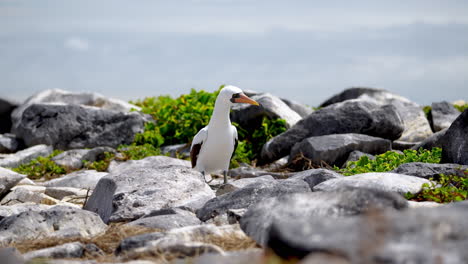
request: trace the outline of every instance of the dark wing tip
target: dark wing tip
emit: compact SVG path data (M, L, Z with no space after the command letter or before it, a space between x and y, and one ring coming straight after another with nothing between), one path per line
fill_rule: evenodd
M202 143L198 143L200 144L195 144L193 145L191 150L190 155L191 160L192 168L195 168L197 161L198 156L202 145Z

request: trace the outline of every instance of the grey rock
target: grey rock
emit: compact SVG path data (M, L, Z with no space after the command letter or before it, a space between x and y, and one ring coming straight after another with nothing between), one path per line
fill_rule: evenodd
M1 199L0 204L1 205L12 205L22 203L30 202L38 204L41 204L44 199L45 199L45 195L42 193L32 191L25 188L16 188Z
M88 190L80 188L68 187L46 187L45 192L45 194L56 199L61 200L65 197L70 196L86 196L88 192Z
M25 262L19 251L16 248L12 247L7 247L5 248L0 248L0 259L2 260L2 264L21 264L25 263Z
M249 185L241 189L221 195L206 202L205 205L196 212L198 218L203 221L206 221L219 215L224 215L230 209L240 209L247 208L256 203L264 199L278 196L290 193L310 192L309 184L301 180L292 181L280 180L276 180L274 181L264 181L252 184Z
M260 249L247 249L249 250L235 251L229 251L222 254L205 254L192 258L190 263L195 264L212 264L216 263L229 264L246 264L244 263L256 264L265 263L265 258L264 251ZM174 261L174 264L186 264L187 259L179 259Z
M0 134L7 133L9 133L12 125L11 114L16 108L17 104L11 102L5 99L1 98L0 99Z
M153 241L160 239L165 236L165 232L156 232L152 233L147 233L139 235L128 237L123 239L118 246L115 251L116 256L117 255L121 255L123 253L134 250L135 249L145 247L151 243Z
M289 99L281 98L282 101L288 105L291 109L297 113L303 118L307 116L313 112L314 110L310 107Z
M361 157L366 156L371 160L374 160L375 158L375 156L358 150L353 150L349 155L346 161L345 163L344 161L343 167L344 167L350 162L358 161Z
M430 114L431 120L430 118L432 128L436 132L444 129L449 127L452 123L461 113L451 104L445 101L439 102L432 103L431 108Z
M197 218L195 214L189 211L183 209L177 208L173 208L169 209L163 209L152 212L142 217L137 220L130 222L126 225L142 226L150 228L155 228L159 229L166 230L188 226L200 225L201 221Z
M411 148L411 149L415 150L419 150L421 148L431 150L432 148L439 147L439 148L442 147L442 143L441 140L445 134L447 130L448 129L444 129L435 133L431 136L418 143Z
M230 192L243 188L251 184L260 182L269 181L274 181L275 179L270 175L263 175L265 176L261 176L253 178L245 178L237 180L230 181L226 184L223 185L218 188L216 192L216 196L217 196Z
M190 157L190 147L192 147L188 144L178 144L176 145L172 145L161 147L161 153L164 155L169 155L170 157L177 158L186 158Z
M20 143L16 136L12 134L0 134L0 153L9 153L16 152L18 149L20 145Z
M330 192L320 192L291 194L272 198L263 201L249 208L240 220L241 228L258 243L263 246L267 246L268 236L268 231L275 220L281 218L303 218L308 219L316 217L326 216L330 218L359 215L375 210L389 209L396 210L406 209L408 205L406 199L395 193L382 191L373 189L353 188L344 188Z
M451 175L455 175L461 177L467 177L468 173L464 172L468 170L468 166L465 166L457 164L438 164L418 162L413 162L407 163L402 164L390 172L401 174L410 175L427 179L433 178L438 179L440 174Z
M0 221L0 243L6 243L17 242L29 239L36 239L46 237L50 237L63 238L75 236L88 237L94 236L104 231L107 227L97 215L91 212L73 207L61 206L55 206L46 210L40 211L27 211L19 214L6 217Z
M42 145L36 145L12 154L8 154L2 159L0 159L0 167L7 167L14 168L19 166L19 165L27 163L36 158L40 156L47 156L51 154L53 150L52 146Z
M60 245L48 248L41 249L33 251L23 254L23 258L27 261L37 258L79 258L83 257L85 250L85 245L79 242L70 242L72 243L67 243Z
M142 167L148 167L155 168L163 166L170 166L168 165L181 166L191 168L191 164L190 161L163 156L152 156L139 160L129 160L125 162L119 164L115 166L110 167L109 170L110 173L118 173L119 171L136 169Z
M442 145L442 154L441 163L454 163L459 164L468 165L468 109L466 109L452 124L447 130L440 140L440 144Z
M0 167L0 198L4 196L8 191L23 179L26 178L26 175L20 174L8 169Z
M20 203L16 204L7 206L0 206L0 221L4 218L10 216L19 214L23 212L30 211L43 211L53 206L49 205L39 204L33 203Z
M399 138L404 129L403 122L393 105L388 105L381 106L376 103L362 100L349 100L341 103L334 104L316 111L300 121L290 129L268 141L263 147L259 161L259 164L268 163L288 155L293 145L309 137L336 134L355 133L362 134L389 139L393 140Z
M302 180L306 182L309 186L311 189L315 186L323 182L331 179L340 178L344 177L344 176L334 171L325 169L312 169L308 170L304 170L306 171L299 172L290 177L288 180Z
M234 224L239 223L240 219L244 216L243 215L249 210L245 208L241 209L229 209L227 212L227 216L228 224Z
M162 239L157 241L153 241L150 246L143 247L137 249L132 252L127 252L126 255L127 258L135 258L139 256L154 255L154 252L158 252L159 255L162 255L166 258L186 258L198 256L201 254L212 253L220 254L224 254L224 251L219 247L215 245L202 242L182 241L167 241Z
M240 167L232 169L229 170L228 175L232 178L240 179L245 178L252 178L264 176L268 175L271 176L276 179L282 179L286 178L291 175L292 175L292 173L284 172L271 172L260 168L256 168L248 166L243 166L245 167Z
M290 163L296 157L301 154L305 157L311 160L313 164L320 165L324 162L329 165L341 167L344 163L352 151L357 150L372 154L380 154L392 149L391 148L391 141L386 139L379 138L361 134L336 134L332 135L328 135L312 137L307 138L295 144L290 153Z
M392 192L396 192L401 194L412 193L416 193L420 191L423 183L431 183L427 180L422 178L401 174L383 172L379 173L375 172L376 173L370 173L358 174L341 178L332 179L321 183L315 186L312 190L315 191L331 191L347 187L354 187L369 188Z
M46 182L43 185L47 187L70 187L84 189L94 189L96 185L100 179L109 174L105 172L98 172L94 170L79 170L81 171L76 171L65 175L59 178L53 179Z
M101 160L105 158L105 153L116 153L115 149L108 147L98 147L91 149L75 149L66 151L52 158L55 163L63 167L73 170L82 169L84 161L91 162Z
M18 125L25 109L26 109L33 104L50 103L56 103L80 105L87 106L98 107L102 109L123 112L128 112L132 109L141 110L138 106L133 105L121 100L106 97L96 93L75 93L58 89L48 89L40 92L30 97L22 104L13 111L11 115L13 122L13 126Z
M420 106L404 97L394 94L382 89L355 87L345 90L329 99L321 105L322 107L347 100L356 99L360 99L376 103L382 105L390 104L395 106L399 114L403 121L405 129L399 140L410 142L418 142L433 134L425 114Z
M105 222L116 222L134 220L155 210L181 206L186 206L195 210L201 207L205 202L214 197L214 193L208 185L203 181L201 173L195 171L184 166L172 165L163 166L150 163L154 158L150 157L133 163L127 164L120 169L112 172L107 176L102 178L98 183L93 193L85 206L85 209L98 213Z
M261 124L262 118L265 116L272 118L276 118L285 119L287 127L290 127L297 123L302 117L294 111L285 103L279 98L267 93L264 94L258 94L251 97L259 103L260 103L260 106L256 106L244 104L238 104L232 107L231 118L232 121L237 123L246 130L253 130Z
M392 142L392 149L396 150L400 150L402 151L408 149L410 149L422 142L409 142L397 140ZM427 139L426 137L425 141ZM430 137L432 137L431 135Z
M468 222L464 221L468 216L468 211L446 206L441 206L434 208L415 208L410 210L375 212L352 217L336 218L315 215L298 217L294 214L284 214L275 218L268 233L267 246L283 258L302 258L311 253L329 253L340 256L352 263L393 263L397 264L412 263L453 263L457 264L468 263L468 253L466 249L468 245L467 233Z
M58 149L92 148L99 146L107 146L115 148L122 144L130 144L136 134L143 131L145 120L143 116L136 112L126 113L76 105L48 104L32 104L22 112L21 118L15 126L13 131L19 138L23 139L27 146L44 143L53 146Z

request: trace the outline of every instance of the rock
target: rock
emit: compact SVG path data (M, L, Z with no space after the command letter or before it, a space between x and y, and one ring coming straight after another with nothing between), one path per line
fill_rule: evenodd
M277 254L286 259L297 258L302 258L309 254L326 253L342 257L350 263L393 263L397 264L412 263L468 263L468 254L466 250L468 243L468 222L464 221L468 216L468 211L446 206L441 206L434 208L414 208L409 210L374 212L352 217L336 218L315 215L298 217L294 214L283 214L273 220L267 235L267 246Z
M261 176L253 178L245 178L228 182L228 183L223 185L218 188L216 192L216 196L220 196L220 195L240 189L245 187L251 184L260 182L269 181L274 181L275 179L270 175L263 175L265 176Z
M14 110L11 116L14 124L18 124L25 110L26 109L33 104L60 103L87 106L98 107L102 109L123 112L128 112L132 109L141 110L139 107L121 100L106 97L96 93L75 93L57 89L48 89L40 92L30 97L24 103Z
M432 148L439 147L439 148L443 146L442 145L441 141L440 141L445 134L447 130L448 129L444 129L435 133L431 136L418 143L411 148L411 149L415 150L419 150L421 148L431 150Z
M12 205L6 206L0 206L0 221L4 218L12 215L16 215L27 211L43 211L53 206L42 204L38 204L30 202L28 203L20 203Z
M79 188L67 187L47 187L45 190L45 194L56 199L61 200L65 197L70 196L80 196L84 197L88 194L88 190Z
M239 223L240 220L247 211L249 209L244 208L242 209L231 209L227 210L227 216L228 224L234 224Z
M13 154L8 154L5 158L1 159L0 160L0 167L7 167L14 168L19 166L19 165L27 163L36 158L40 156L47 156L51 154L52 154L53 149L51 146L43 145L36 145L23 150L17 152Z
M243 264L247 263L252 264L258 264L265 263L265 255L263 251L259 249L255 248L251 249L239 251L229 251L222 254L205 254L198 256L196 256L190 260L190 263L195 264L212 264L216 263L229 264ZM179 259L172 262L175 264L187 264L187 259Z
M414 194L420 191L423 183L431 183L428 180L417 177L401 174L382 172L373 172L371 173L357 174L355 175L333 179L323 182L313 187L312 191L331 191L347 187L361 187L381 190L384 191L396 192L402 194L410 193Z
M76 171L65 175L59 178L54 179L44 182L44 186L49 187L70 187L84 189L94 189L96 185L100 179L109 173L103 172L98 172L94 170L79 170L81 171Z
M172 258L186 258L198 256L202 254L211 253L220 254L224 254L224 251L219 247L215 245L207 243L200 242L182 241L166 241L162 239L157 241L153 241L151 246L144 247L136 249L133 251L126 254L126 258L138 258L142 256L163 256L163 258L171 259Z
M105 153L116 153L115 149L108 147L97 147L92 149L76 149L65 151L58 155L52 158L55 163L65 168L72 170L77 170L82 168L84 164L83 165L83 161L92 162L99 160L103 160L105 157Z
M396 140L392 142L392 149L397 150L401 150L401 151L412 148L421 142L409 142L397 140ZM432 137L431 135L430 137Z
M136 169L142 167L148 167L155 168L163 166L171 166L169 165L188 167L186 168L191 168L191 164L190 161L173 158L165 156L152 156L139 160L129 160L125 162L119 164L115 166L110 167L109 170L110 173L118 173L119 171Z
M153 164L149 161L158 160L153 157L149 157L142 160L131 163L119 165L120 169L113 171L99 181L93 193L85 206L85 209L91 211L98 213L105 222L117 222L134 220L153 211L168 208L182 206L186 206L195 210L201 207L205 202L214 197L214 193L211 189L204 181L200 173L183 166L173 165L162 166L156 163Z
M464 166L457 164L438 164L418 162L412 162L410 163L406 163L402 164L391 172L395 173L400 174L410 175L427 179L433 178L438 179L440 174L451 175L455 175L461 177L467 177L468 173L464 172L468 170L468 166Z
M343 163L343 167L347 167L345 166L349 163L347 162L352 162L360 160L361 157L366 156L369 158L367 159L374 160L375 158L375 156L367 153L362 152L358 150L353 150L348 156L347 160Z
M279 98L270 94L266 93L264 94L258 94L251 97L259 103L260 103L260 106L256 106L244 104L237 104L232 107L231 118L232 121L238 123L243 128L252 131L260 125L264 116L275 118L285 119L287 127L291 127L302 119L300 115L294 111L285 103Z
M13 132L24 141L27 146L44 143L53 146L57 149L92 148L99 146L106 146L116 148L122 144L130 144L133 140L135 134L143 132L145 120L143 116L136 112L124 113L92 107L88 107L76 105L46 104L32 104L23 111L21 117L15 125Z
M300 172L299 172L290 177L288 180L302 180L306 182L309 186L311 189L315 186L320 183L331 179L340 178L344 177L344 176L334 171L325 169L309 169L311 170L307 170Z
M19 252L16 248L12 247L8 247L6 248L0 248L0 260L1 258L3 264L23 264L25 263L24 260Z
M254 178L268 175L276 179L284 179L292 175L292 173L284 172L272 172L261 169L248 166L244 166L246 167L240 167L232 169L229 170L228 175L232 178L240 179L245 178Z
M393 140L399 138L404 129L402 121L394 106L390 105L381 106L375 103L362 100L350 100L323 108L314 112L283 133L271 139L263 146L259 162L259 164L263 164L268 163L288 155L293 145L309 137L336 134L355 133L362 134L389 139Z
M11 113L16 109L17 105L11 102L4 99L0 98L0 134L7 133L9 133L12 125L11 117Z
M48 248L41 249L33 251L23 254L23 258L27 261L37 258L82 258L84 254L85 250L85 245L79 242L70 242L72 243L67 243L60 245Z
M249 208L240 220L241 229L259 244L263 246L267 246L268 236L268 232L273 222L278 219L285 218L300 218L309 219L326 216L329 218L359 215L375 210L389 209L398 210L405 209L408 205L406 200L398 194L373 189L353 188L344 188L339 190L328 192L300 193L285 195L264 200Z
M430 117L431 117L430 121L433 131L437 132L444 129L449 127L456 118L460 115L460 111L459 111L451 104L445 101L442 102L432 103L431 108Z
M247 208L256 203L262 200L270 197L274 197L290 193L310 192L309 184L301 180L292 181L280 180L276 180L274 181L263 181L249 185L243 188L214 198L205 203L205 205L196 212L198 218L204 222L219 215L223 215L230 209L240 209Z
M0 198L4 196L9 190L19 182L26 177L26 175L20 174L8 169L0 167Z
M217 226L211 224L191 226L173 229L164 233L149 233L132 237L125 238L116 249L116 254L120 255L124 254L128 255L133 252L143 252L163 250L174 249L176 245L180 245L183 248L194 242L219 241L228 240L232 241L236 239L241 240L247 239L247 237L238 225L233 225Z
M314 165L320 165L324 162L329 165L341 167L344 163L352 151L357 150L372 154L380 154L385 152L391 150L391 141L386 139L379 138L360 134L335 134L333 135L328 135L312 137L307 138L294 145L289 156L291 162L300 154L311 160Z
M38 185L35 182L28 178L24 178L16 185L28 185L33 186Z
M43 193L31 191L26 188L17 188L9 193L4 197L0 200L0 205L12 205L20 203L28 203L30 202L38 204L54 205L59 203L59 201Z
M404 124L404 130L399 140L410 142L418 142L433 134L428 121L421 107L417 104L401 96L394 94L382 89L364 88L357 87L353 88L347 89L329 99L321 105L323 107L347 100L358 99L376 103L380 105L385 105L389 104L394 105Z
M310 107L289 99L281 98L282 101L287 104L290 108L301 116L301 118L303 118L307 116L313 112L314 110Z
M16 136L12 134L0 134L0 153L9 153L16 152L19 148L21 144L20 143Z
M172 145L161 147L161 153L164 155L169 155L170 157L177 158L189 158L190 156L190 147L192 147L188 144L178 144L176 145Z
M150 228L155 228L159 229L166 230L188 226L200 225L201 221L197 218L195 214L189 211L183 209L177 208L172 208L170 209L163 209L152 212L142 217L137 220L127 223L127 225L131 225L142 226Z
M442 206L443 204L435 202L427 201L418 202L414 201L408 201L408 204L409 208L416 208L425 207L423 208L430 207L435 207Z
M73 207L61 206L55 206L46 210L38 211L26 211L19 214L6 217L0 221L0 243L6 243L17 242L29 239L37 239L47 237L51 237L62 238L80 236L85 238L94 236L104 231L107 227L97 215L91 212Z
M440 144L442 145L442 154L441 163L455 163L459 164L468 165L468 109L466 109L452 124L447 130L440 140Z

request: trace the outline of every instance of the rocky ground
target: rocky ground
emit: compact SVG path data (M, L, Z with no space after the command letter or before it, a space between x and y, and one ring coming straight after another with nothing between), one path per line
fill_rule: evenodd
M0 174L0 261L4 263L289 263L468 263L468 201L447 204L407 201L403 194L420 192L423 184L439 174L467 177L468 163L468 109L461 113L447 102L433 103L430 115L426 116L421 106L403 97L381 90L366 88L351 88L326 100L318 110L268 94L248 93L264 107L235 106L231 118L242 126L248 126L264 115L285 119L289 130L271 139L263 147L257 167L240 167L229 171L232 178L226 186L216 179L207 185L199 173L191 169L189 161L166 156L152 156L139 160L113 161L104 173L88 169L83 164L100 159L104 153L117 153L118 145L131 143L135 134L142 132L149 116L131 110L137 106L91 93L73 93L57 90L43 91L17 106L0 98ZM442 163L405 163L392 171L344 176L329 167L343 165L364 155L372 156L391 150L417 149L442 147ZM68 169L69 173L59 178L48 179L40 175L32 180L12 169L35 158L51 154L56 149L66 150L52 159L56 163ZM298 156L311 165L295 172L278 170L278 166L297 163ZM170 153L174 150L187 151L185 145L165 148Z

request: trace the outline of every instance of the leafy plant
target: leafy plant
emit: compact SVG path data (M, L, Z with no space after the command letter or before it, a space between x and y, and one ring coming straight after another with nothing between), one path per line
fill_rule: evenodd
M422 189L419 193L415 194L407 193L405 196L407 199L417 201L432 201L440 203L445 203L457 201L462 201L467 199L468 195L468 177L459 177L454 175L448 176L441 174L439 178L435 179L431 178L431 183L429 184L427 183L423 184ZM468 171L464 173L468 175Z
M468 104L460 105L454 104L455 109L456 108L461 112L462 112L467 109L468 109Z
M83 161L84 165L83 167L87 169L94 170L102 172L107 171L108 168L111 161L115 158L115 154L114 153L106 152L104 153L104 157L103 159L92 162L87 161Z
M124 160L137 160L142 159L149 156L154 156L161 155L161 151L160 148L158 148L151 144L146 144L142 145L123 145L119 147L119 151L123 154L124 158Z
M402 154L396 152L390 151L380 155L377 155L373 161L366 156L362 156L358 161L350 162L347 165L344 169L340 169L336 166L335 169L344 175L351 175L370 172L383 172L392 170L396 168L403 163L416 162L439 163L441 158L441 148L433 148L432 150L428 150L420 149L418 151L414 150L404 150Z
M13 168L13 171L23 174L27 175L31 179L40 179L44 177L46 179L50 179L59 177L67 172L63 167L56 164L51 158L63 152L59 150L54 150L52 154L46 157L38 157L32 160L28 163L20 165L16 168Z

